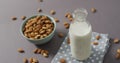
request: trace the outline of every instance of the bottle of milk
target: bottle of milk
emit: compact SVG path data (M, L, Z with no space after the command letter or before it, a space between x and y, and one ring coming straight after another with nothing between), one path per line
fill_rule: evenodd
M90 56L91 52L91 42L92 28L90 23L86 20L87 14L88 14L86 9L80 8L81 9L76 9L73 14L73 16L74 20L72 21L70 25L69 31L70 43L71 41L70 45L71 49L72 57L79 60L85 60Z

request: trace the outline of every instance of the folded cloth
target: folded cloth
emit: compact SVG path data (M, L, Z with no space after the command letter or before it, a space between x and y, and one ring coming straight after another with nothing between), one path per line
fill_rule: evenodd
M72 57L70 49L70 46L67 42L67 37L66 37L61 46L54 58L52 59L51 63L61 63L58 61L62 58L64 58L67 62L68 63L103 63L104 57L108 49L110 44L109 41L108 34L101 34L96 32L92 32L92 38L91 42L95 42L96 41L98 42L98 45L95 45L91 44L92 48L92 52L90 57L87 59L83 61L79 61L73 58ZM97 38L95 37L99 35L102 37L98 40L95 39Z

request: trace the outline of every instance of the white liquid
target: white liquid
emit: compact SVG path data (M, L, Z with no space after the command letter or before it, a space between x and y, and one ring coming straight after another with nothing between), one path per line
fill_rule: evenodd
M70 42L72 43L70 43L72 56L73 57L79 60L84 60L88 58L90 56L91 52L91 35L92 31L91 26L88 26L88 23L85 21L81 22L77 22L71 23L69 31Z

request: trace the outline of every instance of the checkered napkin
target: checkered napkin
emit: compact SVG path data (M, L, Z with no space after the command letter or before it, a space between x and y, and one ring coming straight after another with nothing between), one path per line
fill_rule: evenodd
M91 44L92 48L92 53L90 57L86 60L82 61L79 61L73 58L72 57L70 49L70 45L68 45L67 41L67 37L66 37L61 46L59 50L55 56L52 60L51 63L61 63L58 61L62 58L65 58L67 62L68 63L103 63L104 57L108 49L110 44L109 41L108 34L101 34L96 32L92 32L92 38L91 42L92 42L96 41L100 43L97 45L95 45ZM95 37L97 36L100 35L101 37L102 38L98 40L97 41Z

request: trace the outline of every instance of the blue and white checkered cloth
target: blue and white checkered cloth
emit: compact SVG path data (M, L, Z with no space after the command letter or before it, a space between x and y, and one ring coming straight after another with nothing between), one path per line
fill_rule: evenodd
M90 57L86 60L82 61L79 61L73 58L72 57L70 49L70 45L68 45L67 41L67 37L66 37L61 46L59 50L51 62L52 63L61 63L58 61L62 58L65 58L67 62L68 63L103 63L104 57L108 49L110 44L109 41L108 34L102 34L94 32L92 34L92 38L91 42L95 42L96 41L100 43L97 45L95 45L91 44L92 48L92 53ZM102 38L98 40L97 41L95 37L98 35L102 36L100 37Z

